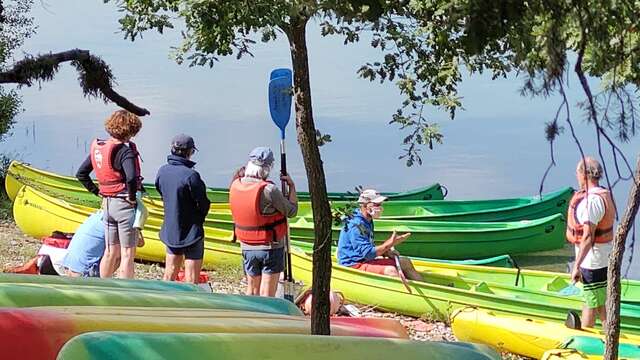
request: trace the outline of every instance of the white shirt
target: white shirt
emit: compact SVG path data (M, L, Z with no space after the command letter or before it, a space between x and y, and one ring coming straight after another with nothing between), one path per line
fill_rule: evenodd
M588 196L579 203L576 210L576 215L579 223L584 225L587 221L595 226L604 218L606 208L605 203L601 196L595 194L596 188L590 188ZM612 250L612 242L606 243L594 243L592 249L588 251L580 267L587 269L600 269L608 266L609 256ZM579 248L579 244L575 244L575 251L576 257L578 256Z

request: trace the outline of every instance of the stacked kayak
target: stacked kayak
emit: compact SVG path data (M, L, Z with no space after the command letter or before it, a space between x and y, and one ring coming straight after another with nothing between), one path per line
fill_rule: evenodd
M394 231L401 233L410 232L412 236L396 247L398 251L407 256L436 258L441 259L457 259L481 258L507 254L517 254L557 249L561 248L565 241L565 222L562 214L555 214L543 218L513 222L457 222L445 221L375 220L374 240L379 244L387 240ZM290 236L292 240L313 243L315 238L313 218L298 217L289 221ZM233 231L233 221L230 213L210 212L205 221L205 228ZM161 227L163 214L158 208L150 206L150 223ZM337 244L342 226L334 225L332 229L332 240Z
M480 345L443 342L423 342L394 339L379 339L343 337L259 334L165 334L126 333L110 332L98 332L78 336L65 345L58 358L62 360L103 360L112 359L112 354L118 354L121 358L150 360L171 359L200 360L205 353L207 359L269 359L342 360L364 359L379 360L396 358L406 360L428 359L435 360L463 359L468 360L481 360L500 359L499 355L487 347Z
M12 200L23 185L28 185L40 189L41 187L50 188L55 191L66 192L85 192L87 196L83 200L95 203L96 199L93 195L88 193L76 178L60 175L50 172L38 169L27 164L16 161L12 161L7 171L5 186L7 193ZM383 193L391 200L442 200L444 197L441 185L436 184L405 192L389 193ZM224 203L228 202L228 189L222 188L207 188L207 197L214 203ZM357 199L357 194L352 193L330 192L328 195L330 200L340 200L345 201ZM153 184L145 184L144 186L150 197L159 199L160 197ZM298 192L298 199L302 201L310 201L309 193L305 192Z
M423 200L407 200L389 201L385 203L385 210L382 215L382 219L403 220L461 221L482 222L515 221L541 218L559 213L566 214L568 202L574 191L568 187L552 193L546 194L541 197L537 196L506 199L457 201L437 200L433 201ZM5 187L10 195L14 200L22 185L27 185L39 191L44 192L56 198L65 200L72 203L93 207L99 207L99 198L88 192L74 179L65 177L35 169L14 161L9 169ZM308 220L312 217L311 204L299 196L300 201L298 216ZM228 203L213 203L211 209L216 214L230 214ZM162 202L151 192L152 186L148 186L150 204L162 211ZM348 206L345 202L336 200L331 202L334 208Z
M116 279L86 278L78 278L62 276L36 275L0 273L0 284L44 284L70 286L97 287L140 290L171 291L176 292L180 291L191 292L202 292L203 289L194 284L179 282L169 282L157 280Z
M495 256L507 253L519 253L560 248L564 242L564 229L565 225L562 215L557 214L541 219L509 223L408 222L399 223L387 222L376 222L376 240L383 241L389 237L392 231L405 232L412 232L412 236L397 248L405 255L445 259L465 259ZM94 209L72 204L52 197L25 186L17 195L14 204L14 219L22 231L30 236L39 237L48 236L53 230L73 232ZM210 216L205 223L205 235L208 241L231 245L233 224L228 214L218 220L210 221ZM313 240L313 224L305 219L301 218L290 224L292 240L307 243L302 247L311 247ZM150 216L145 227L145 239L158 240L157 234L162 223L161 215L150 206ZM141 256L148 260L162 261L165 254L161 244L150 244L141 250ZM334 230L334 240L338 240L339 228ZM154 249L153 255L146 255L150 249Z
M291 315L302 315L301 311L293 304L281 299L254 297L226 294L214 294L202 292L187 292L159 291L139 289L129 289L92 286L22 283L1 283L0 288L0 307L13 307L17 308L28 307L55 306L127 306L163 308L220 309Z
M527 316L544 320L563 321L569 309L579 311L583 305L582 298L575 296L561 296L557 294L490 282L463 278L453 274L425 271L421 272L424 281L408 281L409 292L399 278L363 272L339 265L334 261L332 268L331 288L342 292L347 299L357 303L366 304L390 311L418 317L425 316L432 318L448 319L452 311L469 306L516 316ZM640 334L640 306L621 304L621 330L628 333ZM309 255L293 250L292 255L292 262L294 277L308 283L312 280L312 262Z
M82 306L80 307L50 307L30 309L0 309L0 331L3 335L0 339L0 345L4 353L19 353L23 356L26 348L26 358L49 358L53 359L67 341L80 334L96 331L119 331L165 333L258 333L281 334L310 334L310 319L302 316L296 316L255 312L206 309L123 307L102 307ZM408 339L406 331L398 321L387 319L359 318L331 318L331 335L340 336L358 336Z
M505 315L492 311L486 311L470 308L466 308L458 311L452 315L451 320L452 328L457 339L466 341L486 344L498 349L538 359L544 356L546 352L556 349L571 349L586 355L602 357L604 353L604 342L605 336L603 332L593 329L574 330L566 327L560 322L546 321L524 316L520 317ZM620 356L624 358L640 358L640 336L621 333L620 338L620 344L619 348Z

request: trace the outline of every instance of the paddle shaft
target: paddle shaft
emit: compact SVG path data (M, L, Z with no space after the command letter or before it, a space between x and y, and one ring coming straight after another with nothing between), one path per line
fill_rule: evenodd
M403 271L400 263L400 259L398 255L394 255L393 258L394 258L395 264L401 280L403 284L409 293L412 294L412 291L408 284L406 277Z
M289 282L293 282L292 270L289 239L288 228L287 229L287 233L285 239L285 261L286 265L285 272L285 281ZM286 163L286 153L284 135L281 139L280 149L281 155L281 176L287 176ZM282 192L286 199L288 197L288 192L287 185L286 181L282 180L281 182Z

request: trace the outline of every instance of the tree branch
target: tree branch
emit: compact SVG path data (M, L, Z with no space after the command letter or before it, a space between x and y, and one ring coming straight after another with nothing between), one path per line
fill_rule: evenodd
M60 64L66 62L72 62L80 74L79 80L85 96L101 97L105 102L111 101L122 108L140 116L149 115L149 111L132 103L113 89L113 76L109 67L106 63L86 50L75 49L67 51L42 55L35 57L28 57L16 63L13 68L5 72L0 72L0 84L13 83L21 85L31 86L34 81L51 81L57 72Z

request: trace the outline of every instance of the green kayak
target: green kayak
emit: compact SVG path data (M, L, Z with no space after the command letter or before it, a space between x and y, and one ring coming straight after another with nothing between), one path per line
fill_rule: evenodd
M559 346L559 348L566 349L574 349L588 356L604 356L605 350L605 342L601 339L585 336L574 336L565 340L563 344ZM640 359L640 347L638 344L620 343L618 349L618 355L619 359Z
M525 220L539 218L560 213L565 215L568 202L573 192L570 187L541 196L525 197L509 199L458 201L439 200L435 201L419 200L393 201L385 203L382 219L395 220L425 220L448 221L488 222ZM14 199L22 184L28 184L37 190L57 198L76 204L92 207L100 207L99 198L88 192L73 178L67 178L32 168L17 162L13 162L6 180L5 185L8 192ZM312 215L311 206L309 202L299 202L298 218L306 218L308 222ZM211 215L215 221L217 215L231 214L227 203L213 204ZM148 197L148 203L161 212L163 203L157 198ZM331 205L335 208L348 206L348 203L341 201L333 201ZM67 179L67 183L61 183L60 179Z
M419 317L423 316L446 320L454 310L471 307L517 316L524 316L557 321L564 321L569 310L581 310L584 301L579 296L567 296L513 286L463 278L456 275L440 272L420 271L424 281L407 281L412 293L409 293L399 278L368 273L339 265L334 261L332 268L331 288L342 292L349 301L372 306L393 312ZM640 306L621 304L621 331L640 335ZM312 273L312 261L310 256L294 249L292 253L293 277L310 284Z
M459 260L474 259L509 254L523 253L561 248L564 243L564 231L565 225L562 215L558 214L544 218L517 222L497 223L433 222L423 221L396 221L384 220L376 221L376 241L385 241L393 231L413 233L411 237L396 248L407 256ZM56 227L56 223L48 225L48 214L67 211L69 206L64 202L25 186L25 190L19 194L14 204L14 218L24 232L33 236L41 236L45 231L64 230L60 228L51 230L44 225ZM231 237L233 222L229 213L210 212L205 222L205 236L212 238L219 237L221 230L225 237ZM313 242L314 236L313 223L305 218L297 218L290 222L290 234L292 240ZM162 225L163 209L149 203L149 216L146 226L149 230L158 231ZM340 227L334 227L332 239L338 241ZM87 213L94 209L85 209Z
M7 193L11 199L14 199L21 186L28 185L40 189L43 187L56 189L64 192L71 191L86 191L76 178L67 176L60 175L33 167L25 163L23 163L13 160L7 171L5 186ZM432 185L404 192L388 193L383 194L393 201L398 200L441 200L444 198L442 186L436 183ZM228 202L228 189L224 188L207 188L207 194L210 200L215 203L224 203ZM343 201L357 199L357 194L344 192L328 192L329 200ZM149 196L153 198L159 199L160 197L153 184L145 184L145 188ZM310 201L310 196L308 192L298 192L298 199L302 201ZM86 200L95 201L95 197L90 197Z
M563 289L569 286L571 282L569 274L563 273L536 270L522 269L497 268L489 266L470 266L463 264L451 264L442 265L435 263L418 262L414 262L421 270L433 272L439 272L467 279L484 281L497 284L513 285L522 288L535 290L558 294ZM621 279L621 290L622 302L640 306L640 281L628 279ZM582 285L578 283L577 285L580 289Z
M138 359L153 360L170 359L201 360L206 353L206 359L268 359L295 360L299 359L316 360L392 359L415 360L427 358L431 360L447 360L452 359L481 360L500 359L499 355L488 346L465 343L439 342L426 342L395 339L387 339L356 337L341 337L271 334L202 334L198 333L186 334L180 333L166 334L112 332L96 332L78 336L72 339L63 347L58 356L58 360L111 360L114 353L124 359Z
M375 220L375 240L379 244L388 239L394 231L400 233L411 232L411 236L396 248L403 254L408 256L457 260L489 257L505 254L513 255L561 248L565 241L565 223L563 215L557 214L542 218L512 222L495 222L489 223L465 222ZM289 223L290 239L312 243L315 237L312 219L298 217ZM205 232L209 229L232 231L233 222L229 214L210 213L205 222ZM162 213L152 211L147 224L159 227L162 222ZM333 226L332 239L336 245L340 234L341 226Z

